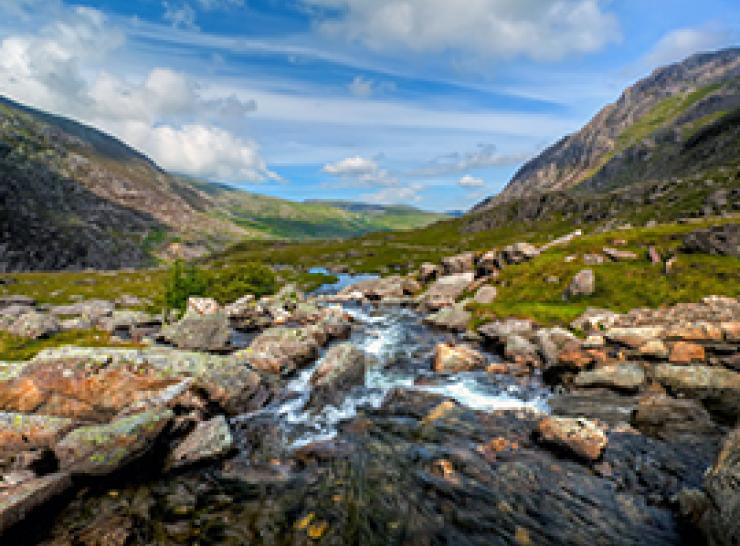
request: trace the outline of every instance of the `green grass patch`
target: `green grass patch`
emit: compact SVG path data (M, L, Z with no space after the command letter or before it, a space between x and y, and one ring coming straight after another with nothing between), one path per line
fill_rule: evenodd
M24 361L32 358L45 349L68 345L87 347L140 347L142 346L131 342L122 342L114 340L108 333L95 330L71 330L58 333L46 338L35 340L11 335L0 331L0 360L7 361Z

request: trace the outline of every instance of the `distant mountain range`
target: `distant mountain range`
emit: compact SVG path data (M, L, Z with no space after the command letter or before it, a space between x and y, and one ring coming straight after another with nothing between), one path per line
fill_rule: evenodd
M552 192L564 192L587 199L597 194L626 188L649 181L666 180L690 177L721 167L731 167L740 164L740 47L711 53L695 55L680 63L657 69L648 77L628 88L616 102L605 107L581 130L562 139L522 167L501 193L485 200L474 208L473 213L489 210L503 203L518 201Z
M442 216L405 207L386 207L360 204L298 203L247 193L231 187L173 175L164 171L142 154L109 135L71 120L29 108L0 97L0 271L135 267L151 263L157 258L194 257L221 249L234 242L248 238L282 238L295 239L353 236L373 231L421 227L437 220Z

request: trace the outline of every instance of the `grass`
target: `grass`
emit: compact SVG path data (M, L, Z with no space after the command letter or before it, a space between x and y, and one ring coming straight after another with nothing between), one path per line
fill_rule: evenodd
M55 334L49 337L37 340L13 336L4 332L0 332L0 361L20 361L29 360L45 349L68 345L88 347L142 347L130 342L121 342L113 340L110 335L104 332L93 330L70 330Z

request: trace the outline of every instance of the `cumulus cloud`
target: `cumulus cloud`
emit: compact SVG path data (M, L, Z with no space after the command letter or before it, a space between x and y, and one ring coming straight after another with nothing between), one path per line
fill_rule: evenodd
M520 154L499 154L494 144L480 144L475 150L463 153L456 152L436 157L421 168L415 170L410 174L414 176L441 176L462 173L470 170L498 166L516 164L528 158L528 155Z
M653 68L682 60L694 53L716 49L731 42L730 34L727 30L705 27L707 28L683 28L672 31L663 36L643 59L643 65Z
M483 179L469 175L465 175L458 181L458 185L462 187L471 188L479 188L485 186L485 182Z
M354 96L361 98L368 98L379 93L381 94L391 92L396 89L396 85L392 82L376 82L370 79L367 79L361 76L356 76L348 86L350 93Z
M420 52L461 51L489 57L511 57L521 55L538 60L558 60L571 53L586 53L595 51L621 38L617 17L605 9L607 0L467 0L464 5L448 0L303 0L316 14L319 28L327 34L358 42L376 50L403 49Z
M386 188L379 190L376 192L364 194L360 196L361 200L369 203L386 205L397 204L416 204L422 201L422 197L420 193L424 188L422 184L415 183L410 185Z
M398 184L398 180L394 177L386 170L380 167L375 160L358 156L354 156L332 163L326 164L322 170L326 173L340 178L344 186L360 187L383 186L393 186Z
M124 43L125 36L109 25L102 13L90 8L77 7L68 16L42 29L38 34L9 36L0 41L0 93L33 106L78 119L107 131L147 154L164 167L182 173L233 181L277 179L277 175L269 171L254 142L234 135L214 125L221 116L243 115L256 107L253 101L242 101L233 96L204 98L199 84L184 74L165 68L154 68L140 81L131 81L99 69L104 60Z

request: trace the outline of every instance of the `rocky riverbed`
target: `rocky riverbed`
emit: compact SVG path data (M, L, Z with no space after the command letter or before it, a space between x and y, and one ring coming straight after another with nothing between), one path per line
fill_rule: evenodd
M290 287L258 302L248 296L224 308L211 300L191 299L186 317L171 325L100 302L80 303L76 309L48 310L20 297L0 303L6 329L28 325L29 336L54 320L85 320L148 345L141 349L60 348L43 351L30 362L0 362L0 537L3 544L95 545L196 544L736 544L740 537L740 442L736 428L740 407L740 302L720 296L658 310L640 309L622 315L592 308L567 328L544 328L528 320L503 319L470 330L464 297L496 298L487 282L501 269L534 258L541 250L522 243L493 253L455 255L407 277L341 279L338 286L307 297Z

